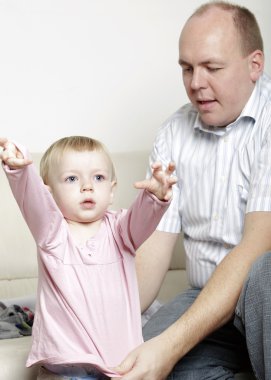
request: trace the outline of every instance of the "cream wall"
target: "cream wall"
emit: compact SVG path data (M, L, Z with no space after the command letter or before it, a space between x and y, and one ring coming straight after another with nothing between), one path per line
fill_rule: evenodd
M0 0L0 134L26 143L32 151L43 151L52 141L65 135L80 134L89 135L102 140L111 151L137 150L150 149L157 129L163 120L179 107L186 99L181 80L181 73L177 64L179 32L186 19L203 1L159 0ZM271 8L269 0L240 0L239 3L248 7L255 12L263 33L266 52L266 71L271 75L270 64Z

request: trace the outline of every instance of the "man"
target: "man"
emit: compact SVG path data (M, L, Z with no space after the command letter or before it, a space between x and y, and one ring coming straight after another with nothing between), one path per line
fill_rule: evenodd
M187 270L191 288L170 303L164 306L153 316L144 329L144 334L147 341L130 354L118 368L123 380L149 380L176 379L188 380L217 379L233 379L235 373L249 366L246 342L254 371L259 379L270 379L271 349L262 343L263 329L268 320L263 314L271 313L270 309L260 308L259 316L255 316L256 300L263 305L270 303L263 291L269 284L259 285L270 277L268 269L263 278L263 270L270 259L264 253L271 249L271 80L263 73L264 59L262 38L254 16L245 8L223 2L211 2L200 7L187 21L181 33L179 47L179 62L182 69L184 85L191 103L183 107L167 120L158 133L150 160L158 160L164 164L171 160L175 161L178 180L174 193L173 202L156 231L142 248L138 258L138 272L143 308L147 307L155 297L169 264L172 250L180 230L184 231L184 241L187 257ZM254 337L255 328L259 333ZM250 276L244 285L249 272Z

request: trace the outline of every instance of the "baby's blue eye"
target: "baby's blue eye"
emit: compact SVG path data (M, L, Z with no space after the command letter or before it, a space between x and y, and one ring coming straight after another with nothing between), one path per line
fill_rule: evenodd
M79 179L75 176L70 176L66 178L65 181L66 182L74 182L78 180Z
M105 179L103 175L95 175L95 177L94 177L96 181L103 181Z

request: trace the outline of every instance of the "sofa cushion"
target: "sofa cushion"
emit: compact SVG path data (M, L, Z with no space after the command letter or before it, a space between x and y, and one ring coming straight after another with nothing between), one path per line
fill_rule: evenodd
M30 349L31 337L22 337L20 338L8 339L0 340L0 350L1 366L0 379L7 380L36 380L37 376L37 367L26 368L25 365L27 356Z

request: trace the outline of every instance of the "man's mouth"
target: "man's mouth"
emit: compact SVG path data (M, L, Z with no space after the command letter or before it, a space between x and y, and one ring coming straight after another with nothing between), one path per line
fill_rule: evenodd
M213 107L216 102L216 100L214 99L210 99L208 100L197 100L197 104L200 110L204 111L208 111L209 110Z
M202 104L213 102L216 100L214 99L197 99L197 103Z

